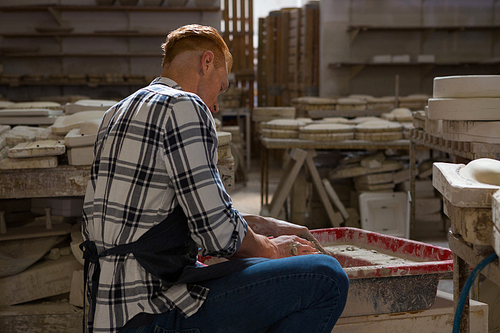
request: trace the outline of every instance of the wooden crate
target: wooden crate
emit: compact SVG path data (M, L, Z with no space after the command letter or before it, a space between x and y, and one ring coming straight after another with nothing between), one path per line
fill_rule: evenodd
M319 2L311 2L300 8L284 8L279 11L273 11L265 18L259 20L258 90L258 106L292 106L292 99L302 96L317 96L319 91Z
M233 56L233 64L232 71L235 75L235 83L238 88L242 88L245 93L242 99L241 107L253 108L254 84L254 58L253 35L253 0L224 0L223 5L223 25L224 27L222 35Z

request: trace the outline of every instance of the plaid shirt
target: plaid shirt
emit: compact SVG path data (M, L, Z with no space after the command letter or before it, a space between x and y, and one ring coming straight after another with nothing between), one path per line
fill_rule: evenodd
M135 241L149 229L164 220L179 203L186 214L193 239L199 244L204 255L230 256L238 249L246 233L247 225L237 210L233 209L231 199L224 189L216 166L218 142L213 118L210 111L197 95L185 92L172 80L163 77L155 79L149 86L137 91L108 110L101 123L94 149L94 158L85 198L82 223L83 239L94 241L99 253L114 246ZM111 255L100 259L101 272L94 316L89 315L88 324L96 332L116 332L138 313L158 314L176 308L187 317L195 313L207 297L208 289L200 286L180 284L169 287L147 272L134 258L132 254L122 256Z

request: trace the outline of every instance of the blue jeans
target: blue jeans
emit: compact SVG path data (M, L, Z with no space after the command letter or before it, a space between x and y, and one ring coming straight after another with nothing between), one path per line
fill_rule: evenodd
M208 297L198 312L187 319L175 309L157 316L153 322L146 326L122 331L128 333L143 333L147 332L164 333L232 333L287 332L330 333L345 307L349 284L348 277L335 258L325 255L306 255L281 259L271 260L256 264L239 272L200 284L210 288Z

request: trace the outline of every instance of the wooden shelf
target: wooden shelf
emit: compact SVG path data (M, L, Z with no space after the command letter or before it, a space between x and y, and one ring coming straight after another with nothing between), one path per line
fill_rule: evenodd
M366 67L409 67L420 68L421 72L421 77L425 77L434 67L441 66L439 67L448 66L460 67L479 66L496 66L500 65L500 60L495 59L491 61L471 62L453 62L445 63L441 62L437 63L394 63L396 62L388 63L372 63L368 62L364 63L360 62L348 62L330 63L328 66L329 69L338 69L344 67L350 69L350 75L351 79L355 77L358 73Z
M131 81L103 82L92 82L88 81L82 82L60 81L15 81L11 82L0 82L0 86L9 86L13 87L26 86L87 86L91 87L106 86L143 86L148 85L151 81Z
M221 10L219 6L202 7L164 6L87 6L56 5L29 5L27 6L20 6L0 7L0 12L23 12L46 11L54 10L59 11L110 11L147 12L158 11L169 12L167 11L176 12L198 12L203 11L216 12Z
M151 53L122 53L118 54L104 53L80 53L76 54L66 53L48 53L42 54L34 52L27 53L5 53L0 55L0 58L29 58L34 57L38 58L43 57L89 57L157 57L161 58L164 56L160 53L153 52Z
M381 26L359 25L349 25L347 28L347 32L349 33L351 42L352 43L361 32L420 32L424 33L424 40L428 39L433 32L441 31L448 32L478 31L491 31L500 30L500 25L469 26L465 25L459 26L416 26L412 27L408 26Z
M150 32L128 31L94 31L96 32L82 33L59 32L41 33L12 33L0 34L3 38L41 38L64 37L166 37L166 32Z

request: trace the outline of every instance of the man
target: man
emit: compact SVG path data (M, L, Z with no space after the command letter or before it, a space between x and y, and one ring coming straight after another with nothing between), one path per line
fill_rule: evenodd
M89 272L91 304L87 327L95 332L218 332L231 333L258 332L268 328L271 332L330 332L344 308L348 286L348 277L334 258L318 254L314 244L297 235L307 235L307 228L275 219L249 215L244 216L234 209L217 171L217 137L211 112L218 112L217 96L228 88L228 73L232 65L232 56L223 40L214 28L190 24L171 32L166 39L162 74L148 86L137 91L108 110L102 121L94 149L94 158L85 199L82 228L86 261L93 262ZM202 254L230 258L225 263L204 267L195 262L199 247Z

